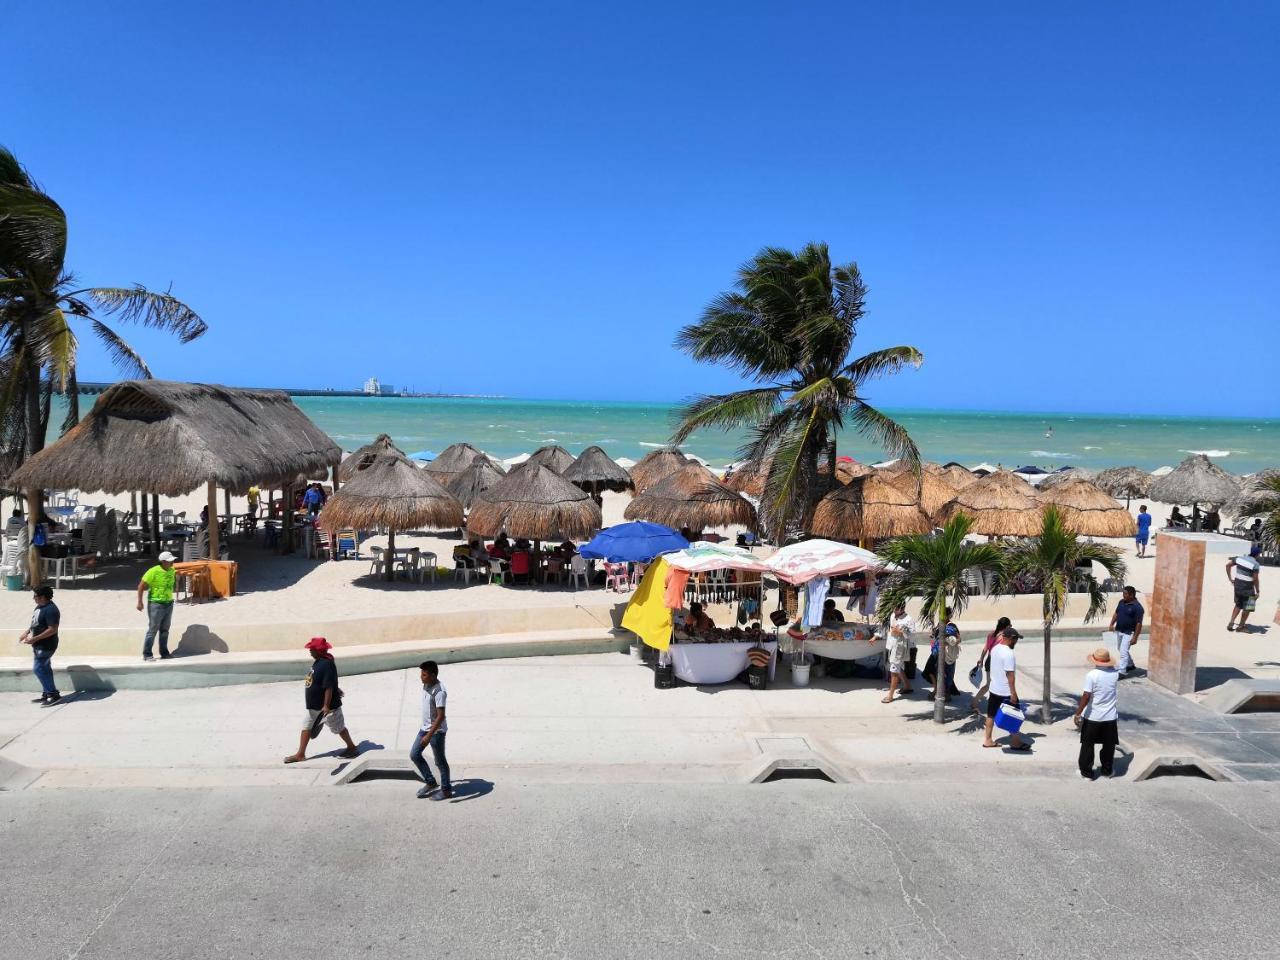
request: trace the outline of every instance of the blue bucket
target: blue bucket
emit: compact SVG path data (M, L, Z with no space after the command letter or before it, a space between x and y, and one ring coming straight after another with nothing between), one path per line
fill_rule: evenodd
M1025 719L1024 712L1006 703L1000 706L994 719L995 726L1012 734L1018 733Z

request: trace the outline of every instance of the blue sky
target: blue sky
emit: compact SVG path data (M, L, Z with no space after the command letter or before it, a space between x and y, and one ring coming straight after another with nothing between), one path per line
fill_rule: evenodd
M1280 66L1274 52L1280 14L1277 4L749 3L538 4L38 2L15 0L0 45L7 90L4 141L70 214L70 264L84 282L170 286L211 324L205 340L183 347L143 330L133 338L160 376L244 384L354 388L369 375L423 389L569 398L670 399L737 386L729 372L692 363L671 348L672 338L760 247L826 240L838 260L858 260L872 291L858 347L913 343L927 354L925 367L873 385L869 397L882 406L1280 415L1274 380L1280 252ZM109 361L85 339L83 378L111 379Z

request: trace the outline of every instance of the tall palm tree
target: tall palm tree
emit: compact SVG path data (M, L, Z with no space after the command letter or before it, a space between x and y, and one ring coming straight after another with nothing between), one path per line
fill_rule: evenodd
M1106 611L1106 596L1092 572L1092 563L1100 565L1110 578L1123 579L1126 569L1119 550L1109 545L1080 540L1076 532L1066 524L1056 506L1048 504L1044 511L1041 532L1036 536L1004 545L1001 567L1001 590L1007 589L1015 578L1031 578L1042 585L1043 652L1043 695L1041 721L1046 724L1051 723L1051 629L1065 614L1071 587L1076 580L1082 581L1089 598L1089 607L1083 619L1088 623Z
M152 372L137 351L103 321L106 317L175 333L185 343L204 334L207 324L189 307L167 292L157 293L142 287L81 287L66 269L67 220L63 209L39 187L10 151L0 146L0 445L10 456L12 467L43 448L48 426L51 392L57 390L66 395L68 410L63 432L78 422L78 394L76 382L77 339L72 318L82 320L103 343L116 366L127 376L149 378Z
M825 457L829 483L836 473L836 433L848 423L895 456L907 459L918 470L920 453L903 427L868 403L860 393L869 380L924 361L921 352L912 346L890 347L851 360L849 354L861 319L867 290L856 263L833 267L826 244L814 243L796 252L767 247L740 268L736 291L721 293L706 307L700 320L682 329L675 344L698 361L725 363L758 385L728 394L698 396L684 407L672 441L680 444L701 427L749 428L752 438L741 453L750 460L769 464L761 505L766 527L781 539L801 519L822 491L818 481L818 468Z
M970 543L965 540L973 523L967 515L957 514L937 536L919 535L901 537L890 541L879 549L880 556L902 569L891 576L879 595L877 612L881 619L886 619L899 604L905 604L917 596L922 598L922 619L925 624L944 624L947 609L957 618L969 602L965 573L1000 572L1002 555L1000 547L992 543ZM944 723L947 686L944 677L943 646L940 642L934 712L937 723Z

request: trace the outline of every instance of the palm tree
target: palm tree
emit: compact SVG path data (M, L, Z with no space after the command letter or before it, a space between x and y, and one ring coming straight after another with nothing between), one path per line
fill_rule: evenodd
M899 604L905 604L915 597L922 597L922 618L925 624L945 624L947 609L957 618L969 602L965 573L997 572L1001 569L1002 549L994 543L968 543L966 539L973 522L966 514L958 514L936 535L917 535L901 537L890 541L879 549L879 556L902 569L892 575L879 595L877 613L885 620ZM935 722L944 723L947 686L945 679L943 644L939 643L938 681L935 685Z
M920 453L903 427L867 402L860 393L869 379L923 362L921 351L909 346L889 347L852 360L848 358L863 312L867 289L855 263L833 267L826 244L810 244L797 252L767 247L739 269L738 291L721 293L706 307L700 320L681 330L676 345L697 360L727 364L758 385L728 394L697 396L684 407L672 441L680 444L701 427L749 428L752 438L741 453L750 460L769 464L761 509L767 529L780 539L804 516L820 493L817 471L824 457L830 483L836 472L836 434L847 422L895 456L907 459L918 470Z
M152 292L143 287L80 287L65 266L67 224L64 210L38 186L10 151L0 146L0 442L14 466L43 448L48 425L51 394L55 389L66 396L68 407L63 433L79 420L76 378L77 340L71 318L81 319L104 344L117 367L127 376L150 378L150 369L137 352L104 321L104 316L173 333L186 343L204 334L207 324L189 307L168 293Z
M1123 579L1126 567L1117 548L1107 545L1079 539L1076 531L1067 526L1056 506L1050 504L1044 509L1041 533L1035 536L1004 545L1001 567L1001 587L1002 593L1016 577L1031 578L1042 585L1043 647L1043 701L1041 721L1046 724L1051 723L1051 635L1053 627L1065 613L1073 581L1082 580L1089 598L1089 607L1083 619L1088 623L1106 610L1106 596L1092 572L1092 563L1100 564L1110 578Z

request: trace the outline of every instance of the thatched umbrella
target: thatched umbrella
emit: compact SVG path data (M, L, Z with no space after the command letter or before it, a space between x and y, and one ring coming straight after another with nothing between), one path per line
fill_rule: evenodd
M836 479L843 484L848 484L859 478L874 475L876 472L874 468L866 464L850 460L839 460L836 465Z
M1096 475L1093 471L1077 467L1073 467L1066 469L1047 474L1035 488L1039 491L1043 491L1073 480L1082 480L1092 482Z
M758 498L762 497L771 461L754 460L745 462L728 475L723 481L724 485L731 490Z
M990 536L1034 536L1042 529L1042 505L1030 484L1006 471L999 471L982 478L958 493L956 498L939 510L937 521L944 524L961 512L973 520L972 533Z
M498 483L479 494L473 503L467 527L484 536L495 537L504 531L511 537L539 540L562 538L586 539L602 527L601 509L588 494L544 465L526 462L510 472Z
M686 456L676 448L661 448L646 455L629 470L637 493L642 493L650 487L660 482L690 462Z
M912 502L917 504L929 518L934 518L945 504L954 499L958 491L953 487L937 472L924 470L918 481L915 475L908 471L901 472L888 478L888 482L910 498Z
M949 463L941 468L939 476L949 484L956 491L962 490L979 479L977 476L961 465L954 463Z
M470 509L478 495L494 486L503 479L504 474L489 458L482 454L477 454L469 467L451 478L446 486L447 491L461 502L464 509Z
M913 492L905 492L892 482L874 473L859 478L829 493L819 501L807 526L810 533L820 537L845 540L879 539L898 536L926 533L934 526L917 502Z
M1057 505L1066 525L1081 535L1113 538L1133 536L1136 532L1136 523L1132 515L1113 498L1088 480L1076 478L1058 483L1042 491L1042 501Z
M1152 475L1135 466L1122 466L1101 471L1093 480L1094 484L1109 495L1116 497L1125 496L1127 508L1132 497L1148 497L1153 480Z
M1224 504L1222 510L1232 516L1241 517L1270 513L1280 508L1280 494L1266 486L1268 482L1280 478L1280 468L1268 468L1243 479L1241 493Z
M332 534L347 528L358 530L385 527L389 530L385 568L388 582L394 578L395 530L426 528L443 529L460 527L463 522L463 505L442 487L438 481L402 456L388 453L377 456L336 491L320 513L320 524Z
M485 455L469 443L461 442L452 444L444 449L435 459L424 465L422 469L432 474L439 482L444 483L469 467L477 455ZM495 468L502 469L499 464L494 463Z
M1237 479L1213 463L1204 454L1195 454L1187 458L1170 473L1152 481L1149 494L1152 499L1165 503L1180 505L1189 504L1193 506L1193 515L1198 520L1199 505L1203 503L1218 506L1230 500L1240 492L1240 485Z
M603 449L598 446L589 446L560 474L566 479L587 492L597 496L605 490L617 492L633 488L633 484L630 474L607 455Z
M390 453L404 458L405 454L396 446L388 434L382 433L371 443L361 447L343 459L339 467L338 474L339 480L344 483L350 480L356 473L371 464L378 455Z
M645 520L677 529L701 530L708 527L722 527L738 524L753 528L757 521L755 508L743 496L727 487L702 465L689 462L679 470L636 496L627 507L624 515L627 520Z
M542 446L532 454L525 463L540 464L547 467L556 473L561 474L576 460L564 447L554 444Z

